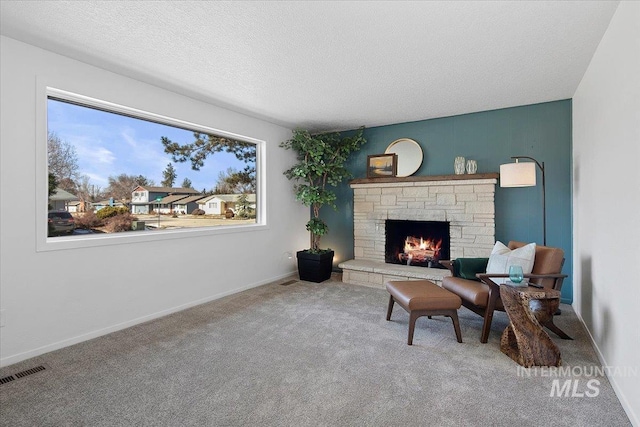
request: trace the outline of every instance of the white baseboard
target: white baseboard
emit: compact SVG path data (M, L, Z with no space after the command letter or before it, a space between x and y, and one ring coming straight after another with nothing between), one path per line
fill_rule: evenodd
M640 427L640 417L634 412L634 408L630 404L625 395L617 383L615 377L609 375L607 370L605 370L605 374L612 386L616 395L618 398L630 421L634 427ZM589 338L599 360L602 366L611 366L607 363L606 359L599 348L589 328L588 328L576 306L572 304L572 306L577 317L588 334Z

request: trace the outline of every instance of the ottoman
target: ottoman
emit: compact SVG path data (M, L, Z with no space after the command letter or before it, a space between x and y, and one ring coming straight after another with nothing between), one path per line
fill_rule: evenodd
M452 319L457 340L460 344L462 341L457 312L461 305L461 301L460 297L428 280L409 280L407 281L387 281L386 288L390 294L389 302L386 320L390 320L394 304L396 302L409 313L408 345L412 345L415 323L418 318L422 316L429 316L440 315L449 317Z

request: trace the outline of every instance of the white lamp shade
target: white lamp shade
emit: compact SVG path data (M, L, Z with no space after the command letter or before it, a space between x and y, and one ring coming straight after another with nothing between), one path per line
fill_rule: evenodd
M536 164L531 162L517 163L500 164L500 187L527 187L536 185Z

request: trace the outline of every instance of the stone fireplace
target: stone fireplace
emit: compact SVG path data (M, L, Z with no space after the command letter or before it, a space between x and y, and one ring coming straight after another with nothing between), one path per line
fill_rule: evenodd
M339 267L343 270L343 282L382 288L387 280L428 279L440 284L443 277L450 275L448 270L429 266L418 266L411 262L407 265L408 254L404 254L405 263L385 263L389 250L386 239L386 225L388 220L402 222L411 221L448 223L449 243L449 255L439 259L452 259L460 257L488 257L495 243L495 212L494 197L498 173L474 174L396 178L356 179L350 183L354 193L354 259L340 263ZM413 255L427 259L434 248L415 251ZM414 249L420 238L428 240L429 236L408 236L416 239L409 242Z

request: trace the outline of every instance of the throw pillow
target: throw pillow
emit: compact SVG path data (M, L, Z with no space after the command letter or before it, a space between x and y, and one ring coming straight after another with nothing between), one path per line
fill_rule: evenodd
M494 246L487 265L486 274L492 273L505 274L509 274L509 266L514 265L521 265L524 274L530 274L533 267L535 257L536 243L531 243L516 249L511 250L501 242L498 241ZM502 284L509 280L507 278L491 278L495 283Z

